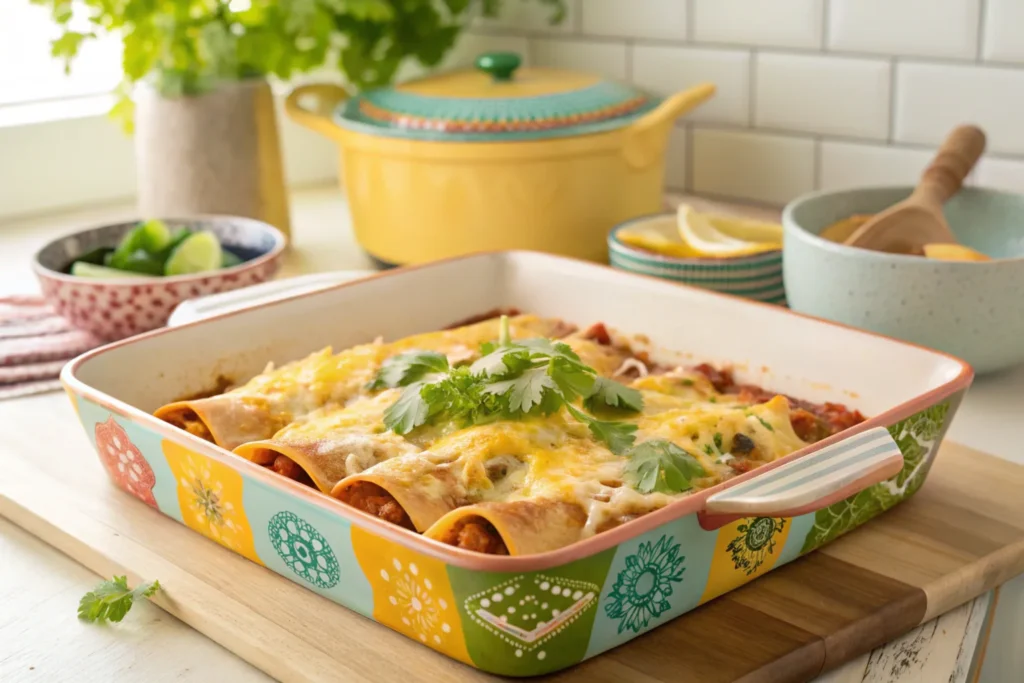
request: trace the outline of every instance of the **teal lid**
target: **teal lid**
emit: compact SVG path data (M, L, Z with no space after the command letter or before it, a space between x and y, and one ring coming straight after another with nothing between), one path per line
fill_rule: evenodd
M336 114L339 125L377 135L431 140L494 141L564 137L592 133L624 126L654 107L659 101L627 85L603 79L596 75L560 69L521 67L520 55L504 52L480 54L475 69L445 73L387 88L369 91L347 101Z

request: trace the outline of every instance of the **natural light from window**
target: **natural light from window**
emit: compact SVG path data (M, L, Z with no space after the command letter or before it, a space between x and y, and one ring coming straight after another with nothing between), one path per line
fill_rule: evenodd
M120 47L116 38L104 37L84 44L69 76L65 74L61 60L50 57L50 41L60 35L60 30L51 19L47 8L29 4L28 0L0 0L0 107L81 97L106 93L112 90L120 80Z

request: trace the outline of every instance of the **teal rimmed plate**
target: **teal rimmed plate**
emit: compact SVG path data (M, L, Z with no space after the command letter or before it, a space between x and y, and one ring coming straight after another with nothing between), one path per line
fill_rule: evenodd
M773 304L786 305L783 281L781 249L745 256L730 258L713 258L699 257L687 258L666 256L632 246L619 240L618 233L623 229L634 228L643 223L650 223L651 227L675 225L676 214L659 214L636 218L616 226L608 236L610 264L617 269L674 281L715 291Z

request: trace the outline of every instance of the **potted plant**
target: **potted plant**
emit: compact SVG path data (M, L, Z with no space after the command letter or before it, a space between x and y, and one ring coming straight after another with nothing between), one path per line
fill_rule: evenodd
M48 7L64 32L52 43L52 53L69 67L83 42L106 33L120 36L124 77L111 113L130 129L134 125L140 213L147 215L226 213L263 219L288 232L289 222L273 96L267 79L285 79L323 67L336 66L346 83L358 89L388 85L406 61L429 67L439 64L469 20L476 16L497 16L502 0L133 0L30 0ZM562 20L565 0L536 0L552 7L552 22Z

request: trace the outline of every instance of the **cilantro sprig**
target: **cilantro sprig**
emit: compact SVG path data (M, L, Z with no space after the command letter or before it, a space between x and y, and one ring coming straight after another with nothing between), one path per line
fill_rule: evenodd
M640 392L612 380L601 377L565 343L541 338L515 341L511 339L507 317L502 316L499 341L482 345L482 357L468 366L451 367L443 354L425 351L412 351L397 355L384 362L374 380L368 385L370 389L403 388L401 395L384 413L384 425L397 434L406 434L420 426L448 421L463 425L482 424L502 419L520 419L527 416L553 414L564 407L575 419L586 425L595 438L603 442L615 453L623 454L635 441L636 425L612 420L603 420L573 405L580 398L589 412L636 412L644 407Z
M691 480L707 474L697 459L672 442L662 439L653 439L642 442L625 453L629 460L624 469L625 482L641 493L648 494L654 492L669 494L684 492L692 488Z
M103 623L107 621L120 622L131 608L136 599L151 597L161 587L158 580L141 584L134 589L128 588L126 576L114 576L112 580L102 582L98 586L81 598L78 608L78 616L82 621Z

